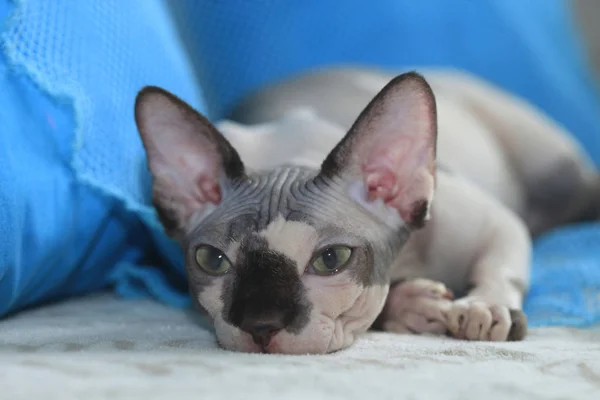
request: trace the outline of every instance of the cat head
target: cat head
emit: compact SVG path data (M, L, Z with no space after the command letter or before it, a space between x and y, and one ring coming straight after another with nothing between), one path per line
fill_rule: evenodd
M155 87L145 87L136 98L135 117L153 179L153 203L166 232L180 243L184 253L191 297L214 324L218 342L226 349L250 352L289 353L328 353L351 345L358 334L368 329L381 311L389 288L389 269L412 231L427 222L434 191L437 126L434 95L426 81L417 73L406 73L395 78L371 101L342 140L332 149L318 170L294 166L283 166L263 171L251 171L246 168L238 153L220 132L204 117L174 95Z

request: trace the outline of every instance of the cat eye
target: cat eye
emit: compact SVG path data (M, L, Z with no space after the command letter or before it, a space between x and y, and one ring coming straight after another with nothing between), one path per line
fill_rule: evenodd
M332 275L337 273L345 267L352 254L352 249L349 247L340 245L326 248L315 257L311 263L311 266L314 273L318 275Z
M211 275L222 275L228 272L231 267L231 263L223 252L209 245L202 245L197 248L195 254L195 260L202 270Z

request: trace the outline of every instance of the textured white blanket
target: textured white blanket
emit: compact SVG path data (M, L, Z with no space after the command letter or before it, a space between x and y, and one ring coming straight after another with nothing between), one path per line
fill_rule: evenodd
M325 356L287 356L243 354L227 352L217 348L211 332L190 313L165 307L150 301L122 301L107 295L98 295L24 313L0 323L0 400L41 399L146 399L355 399L441 399L445 400L494 399L528 400L543 399L571 400L600 399L600 330L537 329L532 331L527 341L519 343L469 343L450 339L373 333L366 335L348 350Z

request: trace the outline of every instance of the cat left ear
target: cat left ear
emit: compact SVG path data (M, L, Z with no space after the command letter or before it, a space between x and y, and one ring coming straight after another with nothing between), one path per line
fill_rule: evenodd
M237 152L217 129L202 115L176 96L158 87L146 87L138 93L135 104L135 119L142 142L145 148L149 167L153 180L153 201L159 217L167 233L176 239L185 231L192 215L199 211L206 213L210 211L211 207L221 202L222 190L227 181L238 179L245 176L244 166Z
M429 216L429 209L434 195L437 128L435 99L431 87L421 75L411 72L400 75L389 82L375 97L360 115L347 134L326 158L321 167L321 175L332 177L336 176L350 181L352 189L351 196L360 203L376 211L386 220L390 210L397 213L406 225L413 228L422 227Z

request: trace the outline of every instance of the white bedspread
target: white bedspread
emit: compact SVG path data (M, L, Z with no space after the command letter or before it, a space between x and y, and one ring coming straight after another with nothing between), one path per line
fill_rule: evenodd
M67 399L278 399L441 399L445 400L494 399L527 400L546 399L569 400L600 399L600 330L544 329L533 330L527 341L518 343L469 343L450 339L373 333L366 335L349 350L326 356L280 356L231 353L217 348L210 330L203 328L193 314L168 308L149 301L122 301L107 295L98 295L24 313L0 323L0 400Z

